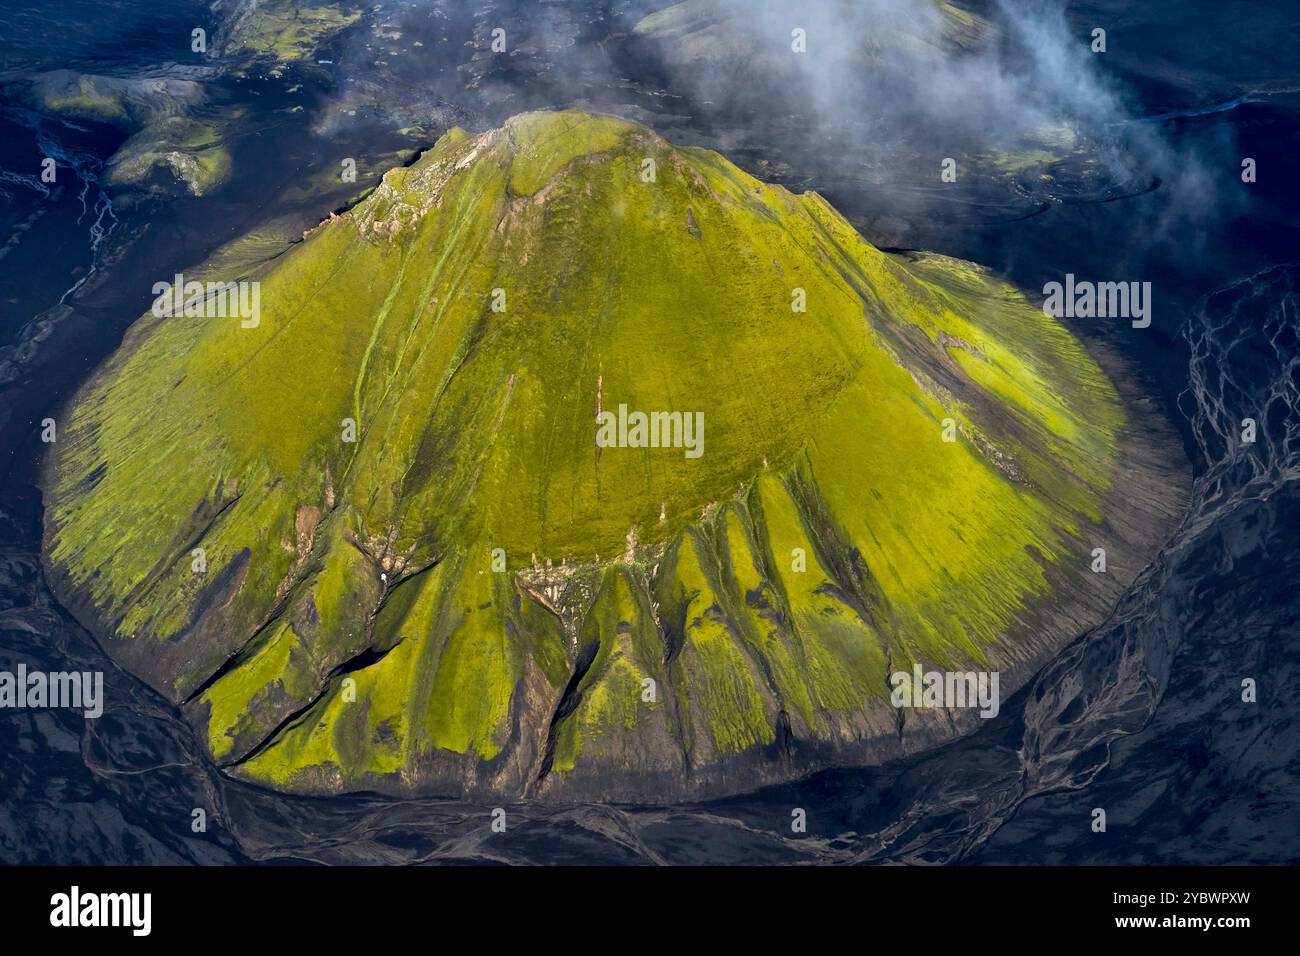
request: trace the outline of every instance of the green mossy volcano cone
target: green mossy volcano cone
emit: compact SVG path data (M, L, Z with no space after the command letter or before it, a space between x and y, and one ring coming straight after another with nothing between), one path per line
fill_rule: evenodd
M976 266L936 256L882 254L820 198L762 184L710 150L675 148L640 125L569 111L521 115L483 136L452 130L411 167L391 170L372 195L248 277L260 282L260 320L145 316L70 403L46 469L48 560L56 590L124 665L182 706L231 773L283 789L661 800L742 790L831 764L867 764L946 740L979 722L972 710L897 710L889 701L889 674L913 667L1000 671L1004 699L1052 652L1098 619L1152 554L1181 502L1163 437L1062 326ZM618 409L704 414L702 455L677 447L597 447L597 414ZM1093 547L1108 549L1108 573L1089 570ZM1156 475L1174 490L1143 496Z

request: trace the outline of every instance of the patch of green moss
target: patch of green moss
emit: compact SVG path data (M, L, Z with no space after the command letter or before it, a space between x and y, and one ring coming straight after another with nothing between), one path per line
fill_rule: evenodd
M201 197L226 181L230 175L231 159L215 124L173 115L148 125L124 144L114 156L106 178L109 184L117 187L146 184L155 170L164 170L168 177L182 183L188 192Z
M282 62L290 62L312 56L323 42L358 20L362 14L341 3L304 3L297 0L267 0L252 6L235 24L225 52L269 58Z
M76 91L63 90L44 97L43 106L49 112L99 120L105 122L124 122L130 117L119 96L98 91L90 80L83 78L78 82Z

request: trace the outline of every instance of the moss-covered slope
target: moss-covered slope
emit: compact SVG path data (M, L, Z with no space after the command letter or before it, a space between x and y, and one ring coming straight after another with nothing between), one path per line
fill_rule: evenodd
M281 788L656 799L739 790L832 762L865 763L945 739L972 725L970 712L896 711L888 702L888 674L913 665L1002 670L1004 696L1051 650L1099 617L1122 583L1145 563L1178 501L1148 502L1133 488L1155 465L1130 450L1125 409L1107 376L1065 329L977 267L936 256L888 256L866 243L821 197L762 184L711 151L675 148L644 128L613 118L570 112L521 115L483 136L452 130L411 167L392 170L369 197L248 278L260 281L260 320L145 316L70 404L46 470L48 558L57 590L127 666L180 703L231 772ZM704 414L704 450L597 446L597 413L618 408ZM1110 574L1089 572L1093 546L1111 550Z
M322 0L235 0L222 12L224 17L212 51L212 55L252 60L263 65L274 63L282 65L314 56L322 45L361 18L359 6L347 2L339 3Z

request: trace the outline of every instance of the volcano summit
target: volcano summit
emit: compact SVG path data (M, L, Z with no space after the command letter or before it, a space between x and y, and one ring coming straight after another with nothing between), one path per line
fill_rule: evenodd
M55 590L119 661L179 705L229 774L285 790L662 801L740 791L828 766L869 764L948 740L979 722L973 710L892 706L890 674L923 670L997 671L1006 696L1067 642L1101 619L1171 528L1186 493L1180 458L1156 414L1050 316L977 266L935 255L883 253L868 243L822 198L760 183L711 150L674 147L643 127L610 117L564 112L524 114L481 136L453 128L411 166L390 170L370 196L247 275L210 266L204 280L260 282L260 323L146 314L70 402L45 468L47 562ZM599 425L621 409L702 417L709 439L696 457L660 443L597 442ZM1107 551L1108 571L1092 572L1093 549Z

